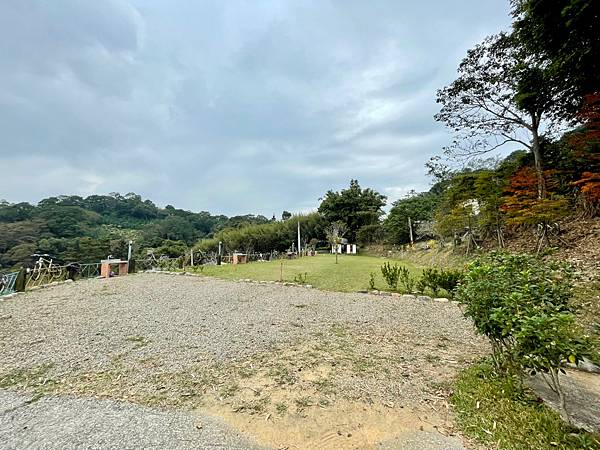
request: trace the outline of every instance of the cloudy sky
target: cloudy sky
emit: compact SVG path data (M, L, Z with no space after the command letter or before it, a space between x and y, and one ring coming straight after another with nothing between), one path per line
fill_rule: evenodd
M449 141L448 133L431 118L436 111L435 90L453 79L457 65L467 49L487 35L508 27L508 0L431 0L427 1L369 0L176 1L172 0L3 0L0 4L0 199L35 202L50 195L136 192L160 204L231 215L242 213L280 214L282 210L303 211L315 208L325 190L344 188L352 177L396 200L410 189L427 190L429 183L423 164Z

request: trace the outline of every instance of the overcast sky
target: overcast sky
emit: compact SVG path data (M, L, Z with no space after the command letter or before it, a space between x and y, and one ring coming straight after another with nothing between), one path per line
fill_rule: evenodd
M4 0L0 4L0 199L35 202L51 195L137 192L159 204L226 214L256 213L279 216L282 210L303 211L314 209L325 190L345 188L352 177L396 200L410 189L425 190L430 184L423 164L449 142L449 134L431 118L436 111L435 91L452 80L464 52L487 35L509 27L508 0L432 0L428 1L372 0L227 1L75 0Z

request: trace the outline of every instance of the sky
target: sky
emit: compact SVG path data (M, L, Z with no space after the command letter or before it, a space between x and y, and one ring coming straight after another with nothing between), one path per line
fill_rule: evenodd
M433 120L436 90L451 82L466 50L487 36L509 27L508 0L403 1L395 0L226 0L102 0L3 0L0 4L0 200L36 202L45 197L64 194L81 195L135 192L161 206L169 204L185 209L231 215L248 213L279 216L283 210L297 212L314 210L326 191L344 189L352 178L388 196L388 203L402 197L410 190L428 190L431 181L423 164L450 142L449 132Z

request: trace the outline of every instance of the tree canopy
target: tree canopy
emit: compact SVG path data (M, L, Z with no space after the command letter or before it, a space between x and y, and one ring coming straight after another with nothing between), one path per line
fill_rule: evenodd
M351 180L349 188L336 192L329 190L325 195L318 209L318 211L328 223L341 222L345 223L348 229L347 236L351 241L355 241L358 232L362 227L371 225L378 224L380 218L383 214L383 208L386 203L386 197L370 188L362 189L357 180Z
M520 42L539 63L546 66L552 80L555 102L555 108L563 118L574 120L582 107L586 97L600 93L600 40L597 35L600 24L600 2L592 0L512 0L513 25Z

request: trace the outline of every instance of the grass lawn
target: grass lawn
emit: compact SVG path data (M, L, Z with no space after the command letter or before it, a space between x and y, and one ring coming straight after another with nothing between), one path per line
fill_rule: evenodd
M422 268L408 261L392 260L378 257L357 255L339 255L337 264L335 264L335 255L325 254L320 254L313 257L307 257L291 260L280 260L269 262L254 262L249 264L239 265L205 266L202 273L206 275L227 279L247 279L267 281L280 281L281 266L283 263L283 281L293 282L296 277L306 275L306 284L310 284L319 289L346 292L350 292L369 289L370 272L375 274L375 289L382 290L388 289L380 270L382 264L386 261L396 262L407 267L416 278L420 276Z
M559 450L582 449L600 449L600 435L572 428L562 420L558 414L539 401L536 396L526 389L522 389L509 379L495 376L489 362L482 362L462 372L454 386L454 391L451 401L455 411L458 424L464 434L492 448L508 450L520 450L524 449L539 450L555 449Z

